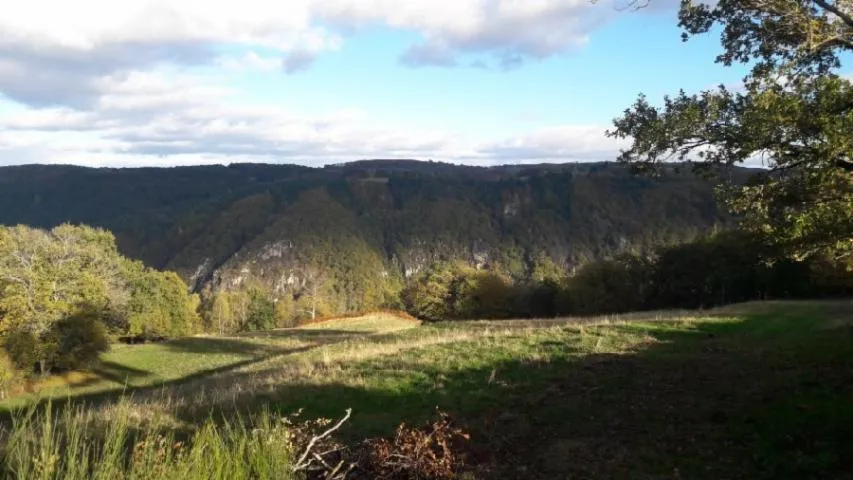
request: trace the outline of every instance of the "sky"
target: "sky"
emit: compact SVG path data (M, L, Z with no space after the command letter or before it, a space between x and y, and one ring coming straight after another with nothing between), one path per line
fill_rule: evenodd
M628 0L457 0L170 0L28 0L7 4L0 19L0 165L40 163L120 167L274 162L319 165L371 158L412 158L485 165L491 164L614 160L623 144L603 135L611 122L643 92L655 101L682 88L689 92L738 83L746 71L741 67L724 68L713 61L719 50L719 37L709 34L682 43L676 17L677 0L653 0L650 7L637 11L623 8Z

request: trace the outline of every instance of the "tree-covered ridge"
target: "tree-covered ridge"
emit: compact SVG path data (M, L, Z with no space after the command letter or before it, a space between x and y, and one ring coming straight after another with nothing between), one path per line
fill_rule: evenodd
M174 270L197 292L227 291L238 296L262 289L275 301L280 312L327 314L381 307L399 307L399 293L406 281L437 262L462 262L470 266L504 272L515 280L526 280L547 265L567 272L589 261L627 251L641 252L691 239L717 225L728 222L727 216L717 208L711 183L696 176L672 171L657 179L633 177L626 167L609 163L524 166L475 167L427 162L380 160L317 168L265 165L244 165L155 169L91 169L56 166L13 167L0 169L0 224L25 224L46 228L65 222L83 222L112 230L122 253L154 267ZM741 179L750 174L746 169L734 173ZM244 300L229 303L243 306Z

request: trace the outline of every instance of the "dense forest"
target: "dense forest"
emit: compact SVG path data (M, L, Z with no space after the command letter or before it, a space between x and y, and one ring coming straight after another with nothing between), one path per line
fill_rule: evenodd
M656 178L636 177L625 167L614 163L481 167L398 160L379 160L316 168L272 165L242 165L156 169L94 169L65 166L29 166L0 168L0 224L50 228L66 222L106 228L115 234L119 251L152 267L176 271L203 299L207 310L227 304L245 324L252 298L270 298L280 315L295 321L308 317L381 307L402 307L400 293L405 286L436 263L456 263L497 272L520 284L549 272L570 272L591 261L627 252L647 256L660 246L683 243L731 221L717 205L711 181L673 169ZM745 180L752 171L737 168L725 175Z

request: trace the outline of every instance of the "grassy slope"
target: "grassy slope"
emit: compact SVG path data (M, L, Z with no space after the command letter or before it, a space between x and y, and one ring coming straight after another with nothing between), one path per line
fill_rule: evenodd
M393 332L415 327L419 324L384 313L357 318L324 322L296 329L286 329L224 337L202 336L182 338L167 342L138 345L114 344L109 352L104 355L99 365L88 371L74 372L41 380L30 386L31 392L1 403L0 406L17 406L47 397L60 398L72 395L117 392L189 380L256 363L346 338L381 332Z
M172 380L166 387L133 389L133 401L141 417L191 427L214 409L252 411L270 406L284 413L304 407L308 416L338 416L350 406L355 415L343 434L353 439L371 435L388 435L399 422L417 423L429 418L437 407L449 412L472 432L472 456L486 478L841 478L853 469L853 421L853 309L850 301L833 303L768 303L741 305L705 314L640 315L630 321L597 321L580 325L577 320L486 322L462 322L414 327L389 318L348 320L231 339L190 339L167 345L126 347L111 354L112 368L147 372L134 377L141 386ZM92 402L111 401L109 395L81 397Z

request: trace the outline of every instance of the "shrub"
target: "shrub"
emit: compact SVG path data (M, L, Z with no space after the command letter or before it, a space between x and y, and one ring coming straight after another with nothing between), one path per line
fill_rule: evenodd
M0 399L4 399L19 386L22 380L21 372L17 369L15 364L10 357L5 351L0 350Z
M40 359L40 342L32 332L22 329L16 329L9 332L3 340L3 346L10 359L18 369L27 374L34 373L36 364Z
M68 370L88 366L97 360L101 353L108 351L110 344L106 326L92 313L84 312L66 318L56 323L50 333L51 339L47 342L53 345L53 351L49 363L53 370Z

